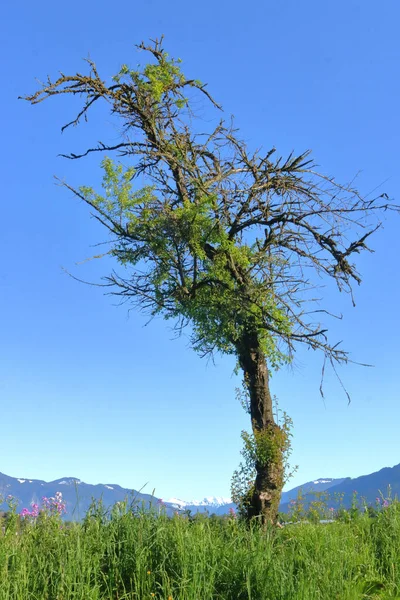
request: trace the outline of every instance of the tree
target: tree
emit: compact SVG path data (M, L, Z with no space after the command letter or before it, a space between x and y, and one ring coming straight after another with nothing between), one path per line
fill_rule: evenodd
M162 47L162 39L138 47L148 53L149 63L135 70L124 65L108 85L101 78L94 63L89 60L90 74L61 75L54 81L48 79L37 92L24 98L34 105L60 93L84 98L80 113L62 129L85 120L94 104L105 101L123 126L120 142L111 146L102 142L82 153L66 156L76 160L93 153L114 153L130 165L126 167L107 156L102 162L104 174L102 195L89 187L67 188L91 207L94 215L110 234L110 253L122 267L122 272L112 272L103 283L116 295L149 314L173 320L178 331L190 324L192 348L203 356L217 351L235 355L247 389L256 460L256 478L251 494L250 516L261 516L263 521L276 519L283 481L283 453L288 440L282 428L275 422L269 383L270 370L290 362L299 343L321 352L331 364L348 362L348 353L330 341L318 319L325 310L313 307L313 290L319 277L334 279L339 290L352 294L352 284L362 282L352 258L367 248L367 239L381 226L378 217L385 209L394 209L385 194L368 200L350 185L343 185L317 171L309 152L277 159L275 147L267 152L249 150L232 124L221 119L207 134L202 131L203 124L196 117L199 96L218 112L221 108L200 81L184 77L179 60L172 60Z

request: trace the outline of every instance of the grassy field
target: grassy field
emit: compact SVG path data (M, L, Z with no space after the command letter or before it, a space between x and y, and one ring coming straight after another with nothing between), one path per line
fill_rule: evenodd
M255 525L249 528L232 516L224 519L202 518L191 519L180 515L169 518L157 510L152 515L138 510L134 515L122 505L114 508L112 515L105 515L100 506L94 507L83 523L64 524L58 514L41 514L38 518L22 520L14 513L8 521L5 532L0 535L0 600L150 600L154 598L161 600L336 600L400 598L400 505L396 501L372 518L360 512L343 521L326 524L301 523L263 530Z

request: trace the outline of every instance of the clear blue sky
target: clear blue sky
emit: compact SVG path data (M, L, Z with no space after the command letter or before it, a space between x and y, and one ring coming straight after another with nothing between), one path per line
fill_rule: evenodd
M400 130L400 95L398 25L400 21L399 0L340 0L328 3L307 0L231 2L147 1L34 3L23 0L13 7L7 2L2 9L1 112L3 116L1 149L2 185L0 273L0 471L13 476L47 479L73 475L90 483L116 483L136 490L145 484L163 498L175 496L187 499L211 495L229 496L231 474L239 461L240 431L249 424L233 393L240 380L233 375L234 361L218 357L215 367L193 354L184 338L174 341L167 324L159 320L145 326L146 318L115 304L98 289L79 284L63 273L62 266L82 278L97 280L109 271L110 263L95 261L75 266L96 251L89 246L104 239L102 230L89 218L86 208L53 181L54 174L74 184L95 184L99 178L97 159L70 163L56 154L82 150L100 138L117 139L110 120L95 120L60 135L60 127L73 116L77 105L62 99L33 107L16 98L37 88L35 80L86 69L81 59L91 55L104 78L113 75L122 63L137 64L143 55L136 52L134 44L165 33L165 46L172 55L183 58L185 73L206 82L228 117L233 113L242 136L255 146L276 147L283 153L311 148L322 170L346 182L361 170L358 185L365 194L378 187L400 202L399 148ZM340 373L353 399L350 407L336 379L327 374L325 404L318 393L321 359L311 352L299 351L293 368L274 375L271 388L295 423L292 462L300 467L290 487L317 477L359 476L400 462L399 419L399 216L388 213L383 230L371 241L376 253L363 255L358 262L364 283L356 291L357 308L352 308L349 298L326 291L327 306L345 314L342 322L329 322L332 339L342 340L354 359L374 364L374 368L347 366Z

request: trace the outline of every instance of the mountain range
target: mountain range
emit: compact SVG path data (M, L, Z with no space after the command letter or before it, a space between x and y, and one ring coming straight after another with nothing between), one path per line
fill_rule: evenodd
M23 508L29 508L33 502L40 505L43 497L54 497L56 492L61 492L66 506L66 512L65 519L72 520L80 520L85 515L91 504L93 499L102 500L105 507L109 507L126 499L140 506L142 505L147 509L151 505L156 506L161 504L160 500L152 495L142 493L127 489L115 484L100 484L94 485L85 483L75 477L65 477L49 482L40 480L11 477L0 472L0 511L7 511L7 497L12 496L18 503L18 512ZM172 509L168 510L172 515Z
M40 480L11 477L0 472L0 510L7 510L7 496L13 496L18 502L18 511L35 503L40 504L43 497L54 497L56 492L62 492L67 511L65 518L71 520L80 520L86 513L93 499L102 499L105 508L127 499L130 502L147 508L151 505L159 508L163 506L169 516L176 511L188 511L192 514L200 512L219 515L228 514L230 509L236 508L229 498L213 497L206 497L202 500L186 501L172 498L165 502L154 496L125 488L115 484L88 484L73 477L65 477L49 482ZM297 498L300 491L306 504L315 498L315 493L326 492L328 496L329 506L337 507L340 501L344 507L350 507L355 492L369 504L374 504L379 494L387 495L389 487L392 497L400 495L400 464L385 468L373 473L355 478L322 478L311 481L283 493L280 506L281 512L288 512L291 501Z
M355 478L348 477L343 479L327 481L325 489L318 486L314 486L315 482L311 482L287 492L291 497L289 499L283 495L280 507L280 512L288 512L290 500L296 497L297 492L301 489L306 506L311 501L315 499L315 492L327 491L327 501L330 507L337 508L341 506L348 509L352 504L355 495L358 502L366 503L368 505L375 505L377 498L386 498L389 494L392 499L400 497L400 464L391 467L387 467L373 473Z

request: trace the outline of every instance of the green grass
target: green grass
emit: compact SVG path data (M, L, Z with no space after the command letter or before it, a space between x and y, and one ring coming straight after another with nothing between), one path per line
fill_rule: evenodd
M171 519L162 514L130 513L116 508L111 518L105 518L101 510L95 511L81 524L63 525L57 516L38 519L36 523L21 523L15 514L9 520L5 534L0 534L0 600L150 600L154 598L161 600L313 600L340 600L400 598L400 505L396 502L373 518L360 514L348 522L337 522L325 525L306 523L288 525L284 529L248 527L232 518L218 519L175 517Z

